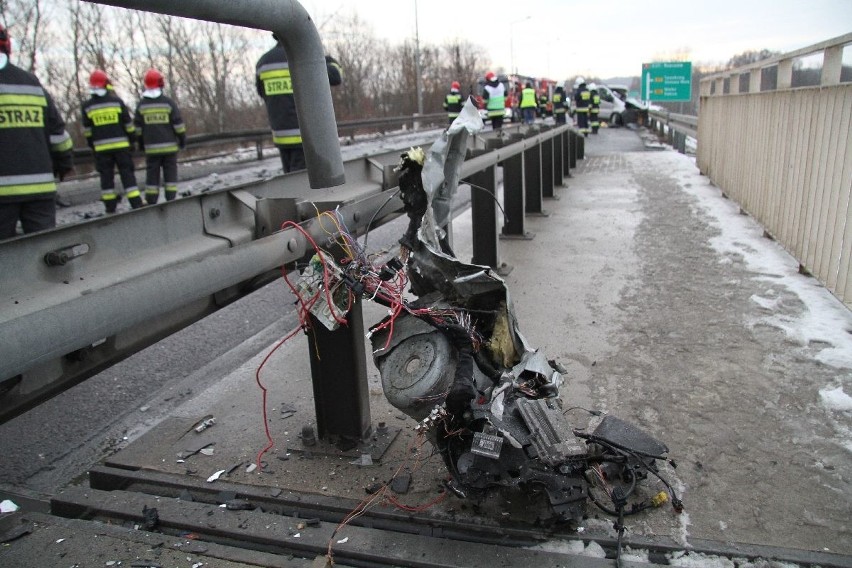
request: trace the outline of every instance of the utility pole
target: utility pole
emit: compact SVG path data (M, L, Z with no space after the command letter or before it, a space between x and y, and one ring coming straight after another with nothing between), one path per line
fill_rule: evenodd
M417 0L414 0L415 10L415 28L416 32L415 41L415 67L416 79L417 101L417 111L419 115L423 114L422 76L420 61L419 32L418 11Z

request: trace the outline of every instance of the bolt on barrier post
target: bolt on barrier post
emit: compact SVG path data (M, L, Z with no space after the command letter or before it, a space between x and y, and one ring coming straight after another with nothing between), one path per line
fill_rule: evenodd
M540 144L536 144L531 146L524 151L524 197L525 214L538 215L543 214L542 207L542 189L543 185L542 180L542 148ZM531 127L526 134L526 138L532 138L541 133L539 127Z
M512 239L532 239L534 235L525 231L525 164L527 157L525 151L506 159L502 162L503 172L503 202L507 218L503 227L501 238ZM507 145L524 140L524 134L513 134L507 141Z
M352 440L364 440L372 433L364 338L364 328L361 301L356 299L346 317L347 324L331 331L312 315L308 341L317 426L318 438L326 439L330 436L337 436Z

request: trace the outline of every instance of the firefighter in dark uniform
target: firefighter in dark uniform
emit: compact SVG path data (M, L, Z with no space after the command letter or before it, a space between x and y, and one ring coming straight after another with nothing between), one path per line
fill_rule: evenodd
M538 96L538 116L541 118L545 118L547 115L547 108L549 101L547 90L542 89Z
M600 96L596 85L593 83L590 87L590 93L591 97L589 113L590 125L592 134L597 134L600 126Z
M561 125L566 124L566 110L567 112L566 104L567 102L565 98L563 86L557 86L554 92L552 100L554 120L557 125Z
M177 195L177 152L185 147L186 137L186 129L177 106L173 100L163 94L164 78L158 70L151 68L144 74L144 85L145 89L136 109L134 121L137 130L140 149L144 151L146 156L146 173L145 200L149 205L157 203L159 196L160 171L162 170L166 201L174 200Z
M447 94L443 103L443 109L447 112L449 125L458 117L463 105L463 99L460 93L460 83L454 80L451 84L451 88L449 94Z
M305 169L306 165L302 142L302 138L294 98L288 58L281 42L274 33L277 45L261 56L256 65L256 84L257 92L264 100L273 137L273 141L280 153L284 173ZM325 56L329 82L333 87L342 83L342 70L338 62L329 56Z
M577 121L577 127L584 136L588 136L590 130L589 125L589 113L591 101L591 94L584 81L579 84L574 96L575 110Z
M19 219L24 233L30 233L55 227L56 176L61 180L72 171L72 142L65 128L65 124L50 95L42 86L36 76L12 64L9 60L11 52L11 40L6 29L0 24L0 156L0 239L14 237ZM15 267L5 267L11 271Z
M82 123L87 142L95 154L96 168L100 175L101 197L107 213L115 213L121 197L115 190L114 172L117 166L124 191L132 208L136 209L144 205L136 182L132 152L135 140L135 127L129 111L125 104L115 93L107 75L104 71L97 69L90 75L90 86L91 98L82 104Z

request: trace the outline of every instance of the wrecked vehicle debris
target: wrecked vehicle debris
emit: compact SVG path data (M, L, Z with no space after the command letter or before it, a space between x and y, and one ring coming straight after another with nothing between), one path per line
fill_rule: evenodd
M496 488L546 496L546 509L553 521L579 521L585 515L589 501L616 518L619 535L624 531L623 517L663 504L669 497L648 498L636 491L638 482L653 476L666 486L676 512L683 506L657 465L667 459L667 446L638 428L615 417L593 412L589 423L568 422L558 397L566 370L529 344L521 333L506 283L488 267L463 262L454 255L447 232L450 212L469 135L483 126L471 102L467 104L457 120L427 152L415 148L402 155L399 167L399 193L409 220L396 256L378 262L340 225L341 258L319 249L294 289L303 308L329 329L339 326L354 298L364 298L388 307L389 315L369 329L374 361L380 372L383 390L391 404L418 422L417 432L426 436L440 454L451 477L445 486L460 498L479 499ZM412 301L404 296L406 290L417 297Z

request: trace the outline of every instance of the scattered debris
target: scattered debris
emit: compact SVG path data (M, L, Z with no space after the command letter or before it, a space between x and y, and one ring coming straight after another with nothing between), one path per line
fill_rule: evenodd
M346 537L342 539L337 541L337 544L343 544L347 542L348 542L349 538L350 537Z
M306 526L313 527L319 527L321 523L321 522L319 518L312 518L308 519L304 519L306 520L304 522Z
M238 462L234 464L231 467L226 470L226 474L224 475L229 475L232 473L239 467L244 463L242 462Z
M146 412L151 408L148 406L143 406L138 409L142 412Z
M299 436L301 439L304 446L315 446L317 442L313 427L309 425L304 425Z
M142 528L147 531L152 531L156 529L159 523L159 519L158 510L155 508L149 508L143 505L143 519Z
M379 482L374 482L365 487L365 492L372 495L379 491L383 488L384 484Z
M0 502L0 513L8 513L17 511L21 508L12 501L7 499Z
M214 455L214 449L211 445L211 447L206 447L201 449L199 453L200 453L206 456L210 456Z
M296 408L290 405L282 403L280 406L281 418L284 419L288 418L296 414L297 411Z
M224 474L226 470L219 470L206 479L208 483L210 483L214 482L220 478L222 474Z
M200 433L206 429L214 425L215 423L215 417L210 417L210 418L203 420L197 425L194 427L195 433Z
M214 443L209 441L197 441L194 445L190 445L182 452L176 456L180 459L185 459L200 452L204 448L214 445Z
M369 466L373 465L373 461L371 455L368 453L362 453L359 458L349 463L353 465L364 466Z
M282 489L278 488L271 490L270 495L273 497L277 497L282 494Z
M252 462L254 463L252 463L246 467L246 473L250 473L254 471L257 467L256 463Z
M226 509L231 510L250 510L254 507L250 501L243 499L234 499L226 502L225 505Z
M411 473L404 473L394 477L390 482L390 486L391 490L398 494L406 494L409 490L412 479Z

